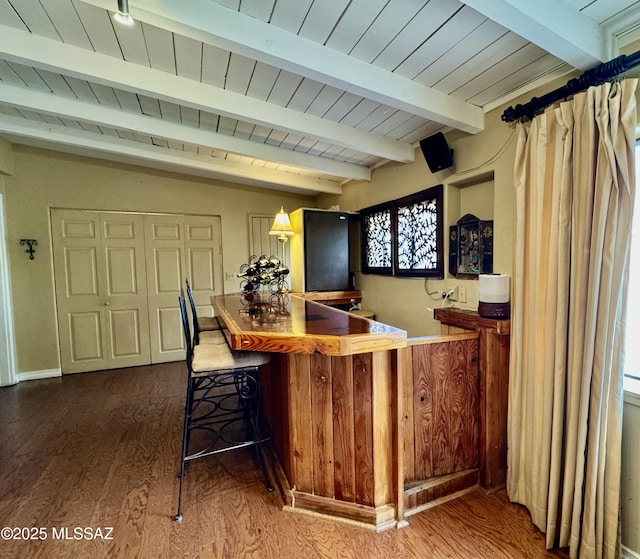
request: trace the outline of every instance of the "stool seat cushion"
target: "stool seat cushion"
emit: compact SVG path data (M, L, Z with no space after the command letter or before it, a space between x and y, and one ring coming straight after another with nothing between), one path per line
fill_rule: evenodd
M220 326L218 321L216 317L202 316L204 317L197 317L198 328L200 332L204 331L219 330Z
M205 344L218 345L222 344L227 345L225 337L221 330L214 330L210 331L204 331L200 332L199 336L199 340L200 344Z
M257 367L269 362L270 358L268 353L249 351L233 351L229 349L227 345L211 344L201 344L194 347L192 366L194 374L208 373L220 370L227 370L239 368L246 368Z

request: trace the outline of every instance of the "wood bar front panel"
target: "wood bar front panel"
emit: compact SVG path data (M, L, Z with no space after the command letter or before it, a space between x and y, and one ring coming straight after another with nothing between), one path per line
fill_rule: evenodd
M487 490L499 489L505 485L507 465L507 424L509 367L510 321L493 319L480 317L477 312L454 309L436 309L435 318L441 321L443 335L473 330L479 334L479 371L480 393L479 409L480 425L480 485Z
M464 334L458 338L423 344L412 344L404 351L411 351L412 374L410 392L412 398L406 401L405 450L409 455L405 457L405 483L411 483L478 467L478 339Z
M384 351L371 353L334 357L319 355L290 354L281 356L286 362L285 370L288 377L288 414L291 427L290 433L292 462L289 482L298 492L374 508L393 503L393 462L392 449L393 427L393 392L391 352Z

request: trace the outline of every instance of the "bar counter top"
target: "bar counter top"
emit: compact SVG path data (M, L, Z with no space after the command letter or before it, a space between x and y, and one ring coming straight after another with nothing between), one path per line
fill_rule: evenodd
M212 297L212 302L219 317L226 326L231 347L235 349L304 354L318 353L330 356L341 356L407 347L406 331L372 320L359 317L347 312L311 300L302 293L291 293L284 295L252 295L236 293Z

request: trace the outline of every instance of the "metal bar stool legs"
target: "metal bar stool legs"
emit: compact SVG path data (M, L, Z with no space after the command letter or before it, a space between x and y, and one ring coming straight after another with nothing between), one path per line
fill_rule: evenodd
M259 377L260 367L269 362L270 356L259 352L245 351L235 352L230 350L226 344L210 344L192 345L191 333L186 310L185 296L181 293L179 301L186 345L187 384L179 476L178 500L175 520L182 521L182 494L187 463L192 460L219 453L254 446L265 484L269 491L273 491L261 446L271 438L262 434ZM221 331L218 336L224 336Z

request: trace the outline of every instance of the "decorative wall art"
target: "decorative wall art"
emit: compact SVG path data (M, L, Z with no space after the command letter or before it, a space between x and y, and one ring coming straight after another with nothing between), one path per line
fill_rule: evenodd
M449 245L449 272L456 277L476 277L480 274L489 274L493 272L493 220L481 220L471 214L467 214L458 220L456 225L450 226Z

